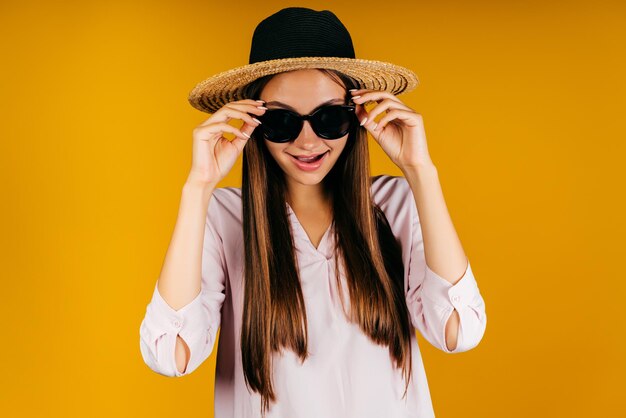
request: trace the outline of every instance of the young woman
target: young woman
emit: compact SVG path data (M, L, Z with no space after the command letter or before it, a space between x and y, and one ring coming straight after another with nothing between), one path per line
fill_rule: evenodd
M434 165L428 153L422 118L395 96L418 85L413 72L390 63L355 59L350 35L333 13L296 7L283 9L262 21L254 32L249 65L218 74L197 85L190 95L190 104L213 115L193 131L193 165L183 189L179 215L161 273L139 331L143 359L152 370L166 376L184 376L194 371L213 351L220 328L215 383L215 417L434 417L433 407L415 332L416 328L432 345L448 353L467 351L480 343L486 327L485 305L446 208ZM368 132L405 176L369 176ZM243 151L242 187L217 187ZM233 118L244 122L240 130L226 123ZM236 135L232 142L221 136L227 132ZM377 103L368 113L363 104Z

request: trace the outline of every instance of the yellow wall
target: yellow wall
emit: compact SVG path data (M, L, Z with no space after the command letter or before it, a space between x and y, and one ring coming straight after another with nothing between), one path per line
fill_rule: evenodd
M624 310L624 200L626 8L623 2L441 2L382 2L136 1L63 1L4 0L0 6L0 131L2 183L2 323L0 408L3 416L122 417L212 416L214 355L189 377L173 380L153 373L141 360L138 331L174 227L182 185L190 167L192 129L208 117L187 104L187 93L197 82L217 72L247 63L251 35L258 21L283 7L295 5L332 9L351 31L358 57L391 61L414 69L422 83L415 91L398 97L423 115L431 155L439 171L447 204L486 301L488 324L482 343L471 352L446 356L419 336L437 418L532 417L600 417L620 415L626 372ZM400 174L371 137L373 173ZM222 185L240 185L239 162Z

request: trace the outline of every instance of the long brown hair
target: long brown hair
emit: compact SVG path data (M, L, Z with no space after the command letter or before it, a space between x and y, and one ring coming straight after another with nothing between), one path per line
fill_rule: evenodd
M262 396L262 412L264 417L270 401L277 401L271 378L273 352L291 348L303 363L307 357L307 315L297 267L295 254L286 205L286 185L284 173L267 149L263 138L255 136L255 130L250 141L243 152L242 193L243 227L245 256L244 275L244 300L241 339L242 361L246 384ZM376 344L389 346L390 357L403 372L406 383L405 397L411 374L410 336L413 331L406 302L404 288L404 270L400 245L394 236L383 212L372 200L370 191L371 183L366 129L356 124L349 133L345 149L323 181L324 190L331 197L336 247L335 256L345 261L346 280L350 298L348 320L359 325L363 332ZM346 100L350 97L349 89L358 87L354 79L334 70L318 69L346 89ZM246 98L259 99L264 86L274 75L267 75L249 84L244 93ZM337 261L337 284L341 288Z

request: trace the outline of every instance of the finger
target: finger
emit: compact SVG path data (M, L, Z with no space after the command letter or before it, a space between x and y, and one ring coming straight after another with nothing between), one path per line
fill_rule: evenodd
M373 120L381 113L387 111L387 112L391 109L400 109L410 111L412 111L412 109L402 103L387 98L382 100L382 102L378 104L373 108L369 112L368 117Z
M241 130L229 124L224 122L217 123L197 128L194 130L194 134L198 139L207 141L208 140L215 140L220 138L224 132L229 132L233 134L237 137L243 139L249 139Z
M359 122L362 126L364 122L368 117L368 113L363 105L356 105L355 108L355 113Z
M227 103L216 111L212 113L210 117L206 119L199 125L207 124L205 123L209 122L214 119L214 115L221 109L230 105L237 104L252 105L256 107L259 106L263 106L265 102L261 100L243 99L244 100L235 101Z
M204 126L217 122L228 122L232 119L241 119L251 124L256 125L258 124L251 119L255 115L260 115L264 113L266 109L258 103L256 104L260 106L249 104L239 106L235 105L231 106L227 105L219 109L211 117L199 125ZM253 113L253 116L249 115Z
M390 103L395 104L396 107L400 107L406 109L410 109L407 105L400 101L394 98L387 97L367 96L365 95L355 98L352 100L354 104L361 104L365 106L366 104L373 103L376 105L379 105L383 103Z
M254 124L244 123L242 127L239 128L241 132L247 135L249 140L251 136L256 127L261 125L263 123L262 122L255 118L250 118L254 121L258 121L258 123L255 122Z
M238 154L242 153L243 149L248 142L249 142L249 138L243 138L236 137L230 142L236 147Z
M247 112L252 113L259 115L263 114L267 108L265 108L265 102L261 100L260 101L252 100L244 100L246 101L241 101L228 103L225 107L232 108Z
M374 118L368 113L363 105L357 105L355 109L356 109L356 114L361 126L365 127L369 132L373 133L374 129L376 126L376 122L374 122Z
M244 111L237 110L228 108L225 111L226 114L230 116L231 119L240 119L244 121L247 125L255 127L262 123L261 121L248 113ZM258 112L263 112L263 110L257 109Z
M408 126L414 127L417 126L421 123L421 115L418 114L412 111L408 111L401 109L393 109L388 113L379 121L377 126L374 130L374 132L380 132L389 122L397 119L402 121Z
M246 116L249 116L247 120L251 125L257 125L257 123L251 121L252 116L247 115L251 113L255 115L260 115L264 113L266 109L262 104L251 99L248 103L237 103L233 102L225 105L219 109L209 118L199 125L202 126L217 122L227 122L233 119L241 119L245 121Z
M403 103L396 96L389 92L384 90L361 89L356 91L352 92L352 100L356 103L365 103L371 101L375 101L380 103L384 99L389 99L397 101L395 102Z

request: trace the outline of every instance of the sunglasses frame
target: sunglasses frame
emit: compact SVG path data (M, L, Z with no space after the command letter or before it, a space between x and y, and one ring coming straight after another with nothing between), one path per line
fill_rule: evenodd
M353 124L358 121L355 112L356 106L347 104L329 104L319 108L310 114L306 115L301 115L293 110L279 108L275 109L269 109L262 115L257 117L264 123L264 116L269 112L274 112L276 111L285 112L291 115L299 121L300 127L294 137L278 141L272 140L263 135L264 138L271 142L280 143L290 142L298 137L302 129L305 120L309 120L313 131L321 138L328 140L333 140L338 139L346 135L354 125ZM335 107L340 107L349 111L352 116L348 128L337 137L330 138L322 135L318 132L314 117L318 112Z

